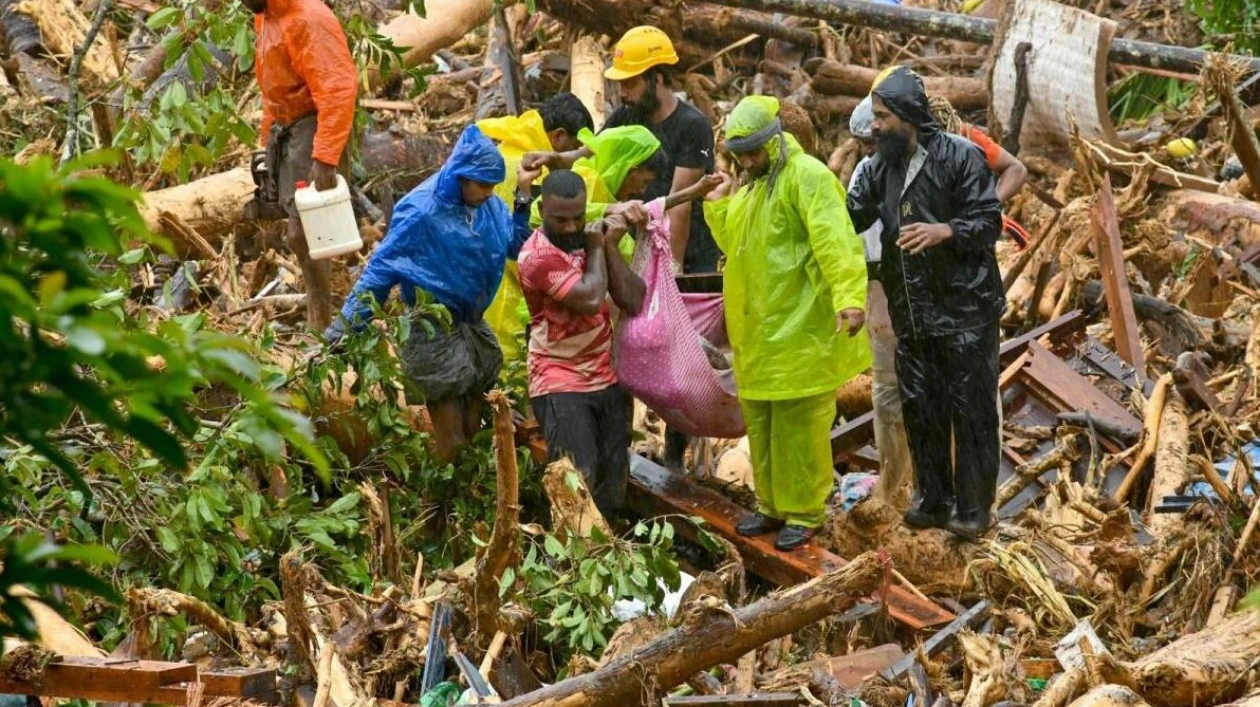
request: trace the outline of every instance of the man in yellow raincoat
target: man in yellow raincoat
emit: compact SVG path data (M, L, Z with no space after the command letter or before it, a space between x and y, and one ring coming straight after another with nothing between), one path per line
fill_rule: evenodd
M578 132L593 129L593 120L589 112L575 95L566 92L557 94L547 101L539 111L531 110L520 115L484 119L476 123L482 132L497 144L506 164L506 179L495 187L495 193L509 205L513 205L516 192L517 171L522 158L527 152L568 151L579 148ZM521 358L520 336L524 331L528 315L520 286L517 262L509 260L499 289L485 316L501 347L505 362Z
M748 537L778 531L775 547L786 551L806 544L825 520L826 503L834 484L829 431L835 416L835 389L870 366L870 346L863 330L867 275L862 245L847 215L844 189L825 164L804 153L794 137L782 130L776 98L752 96L743 99L726 119L725 148L736 156L750 180L732 195L733 179L724 174L724 184L706 198L705 217L725 257L724 290L726 320L734 355L734 371L749 438L759 509L737 524L737 532Z

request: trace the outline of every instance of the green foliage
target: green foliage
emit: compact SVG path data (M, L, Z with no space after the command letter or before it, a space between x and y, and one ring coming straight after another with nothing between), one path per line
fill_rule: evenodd
M1193 82L1141 73L1132 73L1112 85L1109 90L1108 97L1112 119L1118 124L1130 121L1143 121L1160 111L1176 111L1185 107L1193 98L1199 86Z
M159 172L185 181L211 169L236 144L252 146L258 142L257 126L246 120L240 101L241 88L252 81L255 46L254 17L236 0L226 0L210 10L199 0L175 0L149 17L146 25L153 31L165 33L166 70L185 64L192 81L174 81L162 87L150 104L141 96L129 96L130 109L115 138L115 146L128 151L137 165L156 167ZM430 68L403 68L403 50L378 32L373 20L357 11L340 18L363 82L366 86L371 67L378 67L381 74L410 79L413 94L423 91ZM409 0L409 5L423 17L423 0Z
M596 529L589 540L571 534L564 542L549 533L532 540L521 565L519 578L510 569L501 579L501 594L506 595L515 590L539 621L541 628L547 631L544 640L573 652L594 656L605 646L618 624L612 613L613 602L623 599L641 600L651 612L660 607L665 593L662 583L672 591L679 587L680 575L678 565L671 552L675 529L666 519L650 523L638 523L625 538L608 538ZM566 664L569 656L562 656L556 663Z
M278 462L287 446L302 451L314 470L327 478L327 462L312 442L309 421L283 406L274 392L283 378L262 370L247 342L207 330L202 314L151 322L132 315L124 305L128 276L117 264L144 259L146 247L124 252L124 247L153 241L135 207L136 192L105 179L82 176L77 171L109 160L100 155L57 169L44 157L25 167L0 159L0 402L0 436L12 441L2 450L5 471L0 477L0 518L53 516L55 537L72 544L64 549L14 535L14 524L2 527L4 569L0 576L0 597L14 584L26 583L39 592L55 583L113 597L98 579L68 562L104 562L114 553L80 546L104 540L91 519L100 509L92 487L108 486L98 475L117 475L128 494L114 500L123 512L132 512L138 498L156 505L169 495L141 482L146 471L183 486L190 459L187 446L204 437L207 424L192 406L199 392L212 385L230 390L238 401L234 413L218 423L210 447L248 435L250 454L263 461ZM229 505L197 485L182 508L200 524L215 524ZM4 599L0 621L23 635L30 630L29 616ZM189 574L208 586L213 574L193 560ZM153 524L180 519L180 509L164 508ZM139 538L128 532L109 548L119 550Z
M174 81L162 88L156 100L146 106L140 96L131 97L132 108L115 137L115 146L128 150L137 165L154 165L164 174L177 176L182 181L188 180L197 169L210 169L235 141L250 146L257 140L256 128L245 120L237 104L235 78L246 75L253 63L254 47L253 16L244 10L238 0L227 0L214 10L207 10L199 0L176 0L148 17L147 25L152 31L165 32L166 71L180 65L186 66L191 82ZM223 50L231 55L226 66L221 60ZM211 84L203 94L198 87Z
M1186 6L1188 10L1201 18L1203 28L1207 33L1217 35L1232 35L1234 50L1254 55L1260 52L1260 4L1252 0L1187 0Z
M1239 610L1250 610L1255 611L1260 610L1260 585L1250 591L1241 601L1239 605Z
M46 540L38 533L32 532L11 540L12 527L0 527L0 635L14 635L25 638L35 637L37 629L33 616L25 604L11 593L19 584L43 590L57 585L69 588L80 589L116 601L120 598L111 585L75 565L59 566L60 563L75 562L87 564L111 564L117 560L114 554L103 548L91 546L60 546Z

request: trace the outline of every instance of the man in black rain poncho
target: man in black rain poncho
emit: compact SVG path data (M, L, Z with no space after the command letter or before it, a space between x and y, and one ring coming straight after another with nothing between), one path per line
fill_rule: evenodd
M1005 303L994 247L1001 231L1001 214L994 178L981 151L967 140L942 131L932 117L922 80L905 67L896 67L878 77L872 91L874 118L872 129L879 150L848 195L848 207L856 230L862 232L879 219L885 225L880 239L884 254L877 272L886 293L896 339L896 368L919 497L905 515L907 525L918 528L943 527L960 536L976 538L988 529L999 463L999 420L995 403L998 389L999 320Z

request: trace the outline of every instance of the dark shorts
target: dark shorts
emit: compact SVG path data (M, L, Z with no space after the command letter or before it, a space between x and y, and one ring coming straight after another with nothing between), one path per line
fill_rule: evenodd
M531 401L534 413L541 425L551 462L567 457L583 472L597 507L606 516L618 511L624 503L629 470L629 450L633 410L631 395L617 384L600 391L585 393L557 393L533 397Z
M407 392L408 402L414 405L458 399L486 393L496 383L503 361L502 354L494 334L484 321L454 324L448 331L442 324L418 318L412 322L410 335L403 345L402 360L404 371L415 387ZM426 329L423 321L429 321L433 328L432 335Z
M312 166L314 143L317 127L316 114L311 114L298 119L287 126L274 126L268 140L268 167L277 179L279 203L289 217L294 218L298 216L294 200L297 181L307 181ZM342 155L338 170L344 176L348 176L348 161L349 145Z

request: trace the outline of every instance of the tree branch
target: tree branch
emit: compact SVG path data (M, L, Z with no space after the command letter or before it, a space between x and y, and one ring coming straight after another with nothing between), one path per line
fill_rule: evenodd
M67 113L67 130L59 164L64 165L75 156L77 151L79 107L79 93L78 80L83 60L98 35L108 13L114 5L114 0L101 0L96 10L90 27L85 36L82 44L74 51L68 70L67 81L69 88L69 97Z

